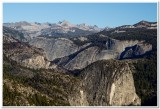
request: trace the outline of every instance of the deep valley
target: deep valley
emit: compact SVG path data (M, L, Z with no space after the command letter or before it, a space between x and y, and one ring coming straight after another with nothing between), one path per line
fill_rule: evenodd
M141 21L133 25L124 25L113 28L100 28L95 25L93 26L89 26L85 24L74 25L65 20L57 23L40 23L36 22L32 23L27 22L5 23L3 25L3 105L6 106L157 106L157 22Z

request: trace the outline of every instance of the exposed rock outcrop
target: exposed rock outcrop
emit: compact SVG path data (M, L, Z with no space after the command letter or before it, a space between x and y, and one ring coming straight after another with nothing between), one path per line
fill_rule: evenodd
M36 47L41 48L45 51L47 58L47 59L51 61L57 58L61 58L62 57L67 56L77 51L78 51L78 46L71 41L71 40L64 38L53 39L52 37L52 39L44 38L36 38L32 40L31 39L30 44Z
M89 105L102 106L109 105L113 106L128 105L139 105L141 104L141 100L140 99L137 95L135 89L133 77L131 70L127 63L119 61L111 60L107 60L109 61L98 61L90 65L82 71L81 76L82 80L80 84L78 85L76 85L77 90L73 93L69 99L71 105L79 105L84 106Z
M59 61L58 65L59 64L63 65L66 69L72 70L85 68L88 65L98 60L118 59L135 58L145 55L148 52L152 50L152 45L144 42L145 41L137 41L139 40L131 41L121 41L108 38L110 39L106 40L106 44L102 47L93 45L91 45L87 47L83 50L81 51L75 56L70 55L69 57L72 57L66 62L68 63L64 62L63 63L63 59ZM66 64L63 64L64 63Z
M4 55L10 59L16 61L16 62L21 64L22 65L30 68L39 69L39 68L52 69L56 68L56 65L55 64L51 64L46 58L44 51L42 49L38 49L34 47L30 46L26 43L22 42L20 42L11 36L8 36L4 35L4 43L3 41L4 48L3 46Z
M102 60L113 59L117 57L119 55L115 52L110 50L103 50L97 46L92 46L88 48L87 48L81 52L67 63L64 67L67 69L71 70L80 69L84 68L90 64L98 60Z
M129 40L121 41L113 39L108 39L106 42L106 46L108 50L112 50L119 53L119 56L117 57L118 59L129 58L134 58L135 56L139 56L143 55L147 52L151 51L152 49L152 45L148 43L147 43L144 41L133 40Z
M61 65L65 68L71 70L80 69L84 68L88 65L98 60L118 59L134 58L137 57L142 56L149 51L153 50L152 49L152 45L147 43L144 41L132 40L128 40L122 41L110 38L106 38L105 44L96 45L93 43L87 43L81 46L76 45L74 42L69 39L65 38L59 38L55 39L51 38L52 39L48 38L38 37L40 38L34 38L34 39L30 41L30 44L36 47L41 48L45 51L47 59L50 61L56 61L56 64Z
M157 29L157 22L150 22L142 20L142 21L139 22L133 25L136 26L134 27L141 28L153 29Z
M50 68L54 69L58 66L54 65L51 66L51 63L49 61L45 60L46 59L42 56L37 56L35 57L29 58L22 61L23 64L25 64L23 65L28 67L31 68L39 68L52 69Z
M19 31L16 30L9 27L7 27L3 26L3 35L11 36L20 41L25 41L23 42L27 41L25 37L24 38L24 34ZM5 38L7 38L6 36Z

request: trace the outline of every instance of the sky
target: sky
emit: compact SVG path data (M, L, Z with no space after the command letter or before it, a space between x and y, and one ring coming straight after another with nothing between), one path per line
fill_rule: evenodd
M52 23L56 23L59 21L66 20L73 24L78 24L85 23L89 25L97 25L97 26L102 28L107 27L114 27L124 25L131 25L136 23L142 20L153 22L157 21L157 4L155 3L3 3L3 21L4 23L13 22L25 21L30 22L36 22L43 23L47 22Z

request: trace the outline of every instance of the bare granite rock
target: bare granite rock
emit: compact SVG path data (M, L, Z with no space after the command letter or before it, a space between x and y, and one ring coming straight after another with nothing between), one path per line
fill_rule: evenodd
M23 66L30 68L38 69L41 68L49 69L53 69L57 67L57 65L53 64L51 64L51 62L47 60L44 52L42 49L39 49L31 46L26 43L22 42L20 42L16 39L11 36L8 36L4 35L4 40L3 45L4 43L3 51L4 49L4 55L10 59L14 61L15 61Z
M78 51L78 46L71 41L71 40L64 38L53 39L41 38L36 38L30 41L31 46L32 45L39 48L42 48L45 52L48 60L51 61L57 58L63 58L61 57L67 56L77 51Z
M82 80L80 84L78 85L77 85L75 93L73 93L69 99L71 105L82 106L90 105L95 106L106 106L110 105L113 106L132 105L139 105L141 104L141 100L140 99L137 95L135 89L133 77L132 73L127 63L120 61L111 60L107 60L105 61L98 61L90 65L83 70L81 76Z

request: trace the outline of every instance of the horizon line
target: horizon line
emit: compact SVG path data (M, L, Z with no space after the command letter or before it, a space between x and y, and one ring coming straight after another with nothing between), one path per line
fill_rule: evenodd
M25 21L22 20L21 21L9 22L3 22L3 24L6 23L16 23L23 22L32 23L36 23L45 24L43 23L57 24L59 22L67 21L68 22L71 24L75 25L86 24L88 26L97 26L99 28L104 28L109 27L113 28L125 25L133 25L137 23L143 21L149 22L152 23L157 23L157 21L153 21L143 20L139 20L139 21L134 23L134 24L126 24L114 26L114 27L107 25L105 27L101 27L96 24L91 25L85 22L83 23L76 23L78 24L73 23L68 20L60 20L57 22L50 22L46 21L42 22L32 21L27 21L23 20Z

